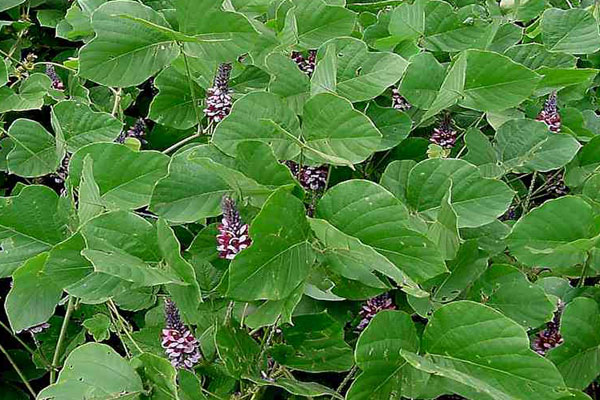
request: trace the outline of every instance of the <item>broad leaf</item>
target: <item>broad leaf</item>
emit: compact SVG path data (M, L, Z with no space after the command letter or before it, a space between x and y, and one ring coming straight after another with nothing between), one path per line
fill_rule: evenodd
M343 7L328 5L325 1L321 0L306 1L300 0L292 0L295 7L293 13L299 44L304 47L309 48L318 48L327 40L341 36L349 36L352 32L355 22L355 13Z
M542 36L544 44L550 51L563 52L571 54L587 54L597 52L600 48L600 32L597 23L592 14L585 10L581 9L572 9L564 10L552 8L545 11L542 17L541 22Z
M307 277L315 256L308 241L310 229L302 202L285 191L281 189L271 195L251 225L249 235L253 242L251 246L238 254L230 266L228 296L240 300L256 300L260 299L277 300L286 298ZM276 225L273 221L279 221Z
M21 83L17 91L5 86L0 88L0 112L15 111L21 111L37 109L41 109L44 103L44 97L48 92L52 82L49 77L44 74L38 73L34 73Z

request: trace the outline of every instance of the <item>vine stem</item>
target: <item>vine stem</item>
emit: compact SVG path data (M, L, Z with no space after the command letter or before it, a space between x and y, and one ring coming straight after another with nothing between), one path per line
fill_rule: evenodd
M577 287L583 287L585 280L587 272L591 259L591 254L588 252L585 263L584 264L582 268L582 270L580 278L577 284Z
M62 68L72 72L77 72L77 70L73 68L57 63L52 62L48 62L44 61L45 62L38 62L33 65L51 65L53 66Z
M121 90L120 88L117 90L113 90L114 96L115 97L113 107L111 114L112 116L116 116L116 115L118 111L119 105L121 98Z
M534 171L531 180L527 196L523 205L523 214L527 213L529 209L530 203L534 188L536 179L537 177L537 171Z
M201 117L199 111L199 105L197 100L195 94L191 73L187 56L184 50L183 44L179 43L183 57L186 73L188 83L193 104L198 126L201 127ZM201 131L199 128L199 134Z
M37 395L20 369L9 354L4 347L0 344L0 350L5 356L11 365L18 375L21 380L28 390L33 396L35 399Z
M65 338L68 325L73 309L74 300L73 296L69 296L67 307L61 328L55 350L52 362L52 368L50 372L50 384L54 383L56 379L56 372L60 358L61 353L61 349Z
M129 331L125 325L123 321L123 319L119 313L117 308L112 299L109 299L108 302L109 306L119 322L123 331L128 338L140 353L144 353L144 352L130 334Z
M0 322L0 327L1 327L5 330L16 340L24 347L27 352L28 352L32 355L36 355L34 350L22 340L19 336L12 332L12 330L1 321ZM42 360L46 365L46 366L50 367L51 365L46 361L48 360Z
M350 381L356 373L357 369L356 365L352 367L352 368L345 377L336 390L337 393L341 395L345 387ZM331 400L335 400L335 396L331 395Z

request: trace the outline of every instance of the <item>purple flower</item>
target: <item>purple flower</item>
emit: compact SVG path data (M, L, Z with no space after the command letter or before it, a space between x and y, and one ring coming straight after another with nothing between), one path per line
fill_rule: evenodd
M564 176L562 172L561 172L551 177L548 183L547 192L550 196L557 197L566 195L569 191L568 187L564 184Z
M68 176L69 162L70 164L71 154L67 153L63 159L57 171L49 175L54 181L58 185L64 185L65 182Z
M232 106L232 91L229 87L229 82L232 66L230 63L222 63L220 65L212 87L207 90L206 105L204 112L210 122L217 124L222 120L230 113Z
M139 140L142 144L146 144L148 142L145 140L146 130L146 121L142 118L136 119L136 123L132 126L125 132L122 131L118 138L117 136L116 142L120 143L124 143L126 138L134 138Z
M560 132L561 126L561 118L558 112L557 99L557 92L552 92L549 96L545 103L543 108L536 118L536 120L544 122L548 127L551 132L556 133Z
M64 85L62 81L55 71L55 67L53 65L47 64L46 65L46 74L52 81L51 87L56 90L64 90Z
M532 343L532 349L543 356L550 350L560 345L564 341L559 331L560 327L560 321L564 307L564 303L559 300L558 308L554 315L553 320L547 323L546 328L537 334Z
M448 114L440 123L438 127L434 129L432 136L431 134L430 142L438 145L444 148L449 149L453 147L457 139L457 133L452 127L452 122Z
M411 108L412 107L410 103L401 95L400 94L398 89L394 87L392 89L392 107L400 111L405 111Z
M297 51L293 51L291 55L292 60L296 63L299 69L310 77L311 77L315 69L316 61L317 50L308 50L308 57L305 57L302 53Z
M356 329L359 333L366 328L369 323L375 316L378 312L385 310L395 310L396 308L389 294L385 293L370 299L366 301L359 312L360 317L362 318Z
M189 329L185 326L181 320L178 308L170 299L165 299L165 311L166 323L161 335L162 337L161 345L165 350L166 354L174 368L182 369L191 369L200 360L201 356L198 342Z
M218 225L217 246L220 258L232 260L240 252L251 245L252 241L249 235L249 226L242 221L234 200L225 195L222 202L222 208L223 214L222 223Z
M310 190L317 192L324 190L326 188L329 169L327 166L312 167L310 166L300 166L298 163L288 160L283 162L290 170L304 188Z

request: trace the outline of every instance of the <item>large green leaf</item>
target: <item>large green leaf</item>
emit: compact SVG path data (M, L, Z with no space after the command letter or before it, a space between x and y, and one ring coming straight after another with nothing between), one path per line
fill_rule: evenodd
M512 61L508 57L492 52L470 50L465 53L466 59L466 68L463 92L464 96L459 102L460 106L481 111L498 111L517 106L531 95L541 77L529 69Z
M218 353L226 368L228 373L237 379L251 375L256 375L257 371L260 367L258 357L260 353L260 347L246 331L234 325L223 325L221 324L216 327L215 334L215 342Z
M597 52L600 48L600 33L597 22L591 13L582 9L572 9L564 10L552 8L545 11L541 20L541 26L542 36L544 44L550 51L563 52L571 54L587 54Z
M436 59L431 53L424 52L416 55L411 58L401 83L400 90L401 94L412 104L423 109L428 109L435 100L445 78L445 68Z
M99 142L113 142L119 135L123 127L122 123L108 113L99 112L95 112L88 106L75 101L61 101L53 107L51 115L53 128L56 133L60 131L66 143L68 151L71 153L88 144Z
M102 398L106 399L127 396L133 398L138 396L144 389L140 378L129 364L108 345L93 343L89 343L75 349L67 358L64 363L64 367L59 374L58 381L40 392L37 398L41 400L65 400L89 398Z
M6 86L0 87L0 112L17 111L22 111L36 109L41 109L44 104L44 97L48 92L52 82L49 77L41 73L34 73L24 80L16 91Z
M142 378L145 384L144 386L150 388L154 400L163 400L178 399L177 392L177 371L168 360L163 357L148 353L142 353L132 360L131 364Z
M344 341L344 331L342 325L327 313L323 312L319 314L308 314L295 317L292 326L283 327L282 332L286 343L274 346L271 353L274 359L283 365L295 370L314 372L348 371L354 363L351 347Z
M441 202L450 188L451 192L450 202L457 215L459 227L477 227L490 223L505 212L511 204L514 193L505 183L494 179L483 178L478 168L464 160L456 159L429 159L417 164L410 172L406 190L408 203L411 208L430 218L435 218L439 211Z
M543 67L556 68L575 68L576 58L573 56L565 53L553 52L546 50L544 46L538 43L528 43L513 46L506 50L504 54L519 63L533 70Z
M310 229L302 202L281 188L270 196L263 208L251 224L249 235L253 242L251 246L238 254L230 266L228 296L240 300L256 300L260 299L279 300L288 297L295 288L306 279L315 256L308 241L310 233Z
M333 94L322 93L313 97L305 104L303 116L304 120L302 128L303 136L311 150L309 153L309 157L320 162L326 162L331 159L327 156L343 159L352 164L360 163L370 156L380 145L382 135L370 120L362 113L354 109L349 101Z
M22 266L15 271L13 275L13 286L6 297L5 308L12 329L16 332L44 323L54 314L55 308L59 301L62 293L62 289L49 280L47 275L44 271L44 266L48 256L47 252L39 255L30 259Z
M226 154L235 156L237 144L246 141L261 141L271 145L276 155L281 159L292 159L300 152L298 146L288 138L285 132L295 137L299 136L300 128L298 119L294 113L280 96L265 92L252 92L235 102L229 116L219 123L213 137L213 143Z
M254 48L258 39L258 33L246 16L230 9L225 10L221 2L210 0L175 0L174 3L179 30L184 33L195 37L197 41L185 43L185 51L192 56L216 62L229 62L241 55L248 52Z
M83 147L73 154L69 166L71 181L75 186L79 185L82 173L84 159L88 156L93 160L93 177L100 190L100 194L105 206L110 209L136 209L148 205L152 191L156 182L167 174L167 168L169 161L169 157L156 151L135 151L124 145L113 143L97 143Z
M403 370L407 370L406 362L399 353L403 349L413 352L417 352L419 348L419 339L413 322L408 314L397 311L384 311L379 313L372 319L367 327L360 336L356 346L355 359L358 366L362 371L350 388L346 396L346 400L356 400L380 398L388 398L402 385L400 381Z
M164 67L177 57L179 49L171 34L163 30L171 28L162 15L151 8L137 2L120 0L106 3L99 7L92 15L92 26L96 34L95 38L81 49L79 55L80 76L101 84L109 86L127 87L140 84Z
M220 204L224 195L233 193L231 187L219 176L212 171L204 168L202 164L191 161L190 157L208 157L225 165L233 161L212 146L202 146L179 154L172 158L169 168L169 172L166 177L157 182L152 194L150 209L162 217L173 222L194 222L202 218L213 217L220 214Z
M14 145L7 158L8 168L11 173L21 176L28 177L36 177L45 175L56 170L65 153L64 145L60 143L39 123L35 121L27 119L16 119L9 128L8 133Z
M301 0L293 0L294 8L293 13L294 19L288 23L294 23L294 31L296 31L299 44L304 47L309 48L318 48L327 40L341 36L349 36L354 28L355 20L355 13L343 7L330 5L322 0L305 1ZM289 25L287 29L292 29Z
M511 253L521 262L530 267L542 266L550 268L559 267L566 267L582 263L585 259L586 253L594 244L595 238L600 232L600 227L595 222L591 206L581 198L572 196L567 196L548 201L521 218L514 226L507 240Z
M279 53L273 53L266 58L267 69L271 72L272 76L269 86L269 92L276 94L282 97L289 107L298 114L301 114L305 102L308 98L310 94L310 78L303 72L298 67L291 58Z
M581 146L572 135L551 133L545 123L527 119L517 119L506 122L497 130L495 138L497 151L505 169L519 172L538 171L545 172L562 167L573 159Z
M552 363L529 349L529 340L525 330L520 325L504 316L499 312L483 305L467 301L458 301L446 305L435 311L424 332L421 344L421 350L426 356L419 356L402 348L401 353L415 368L444 377L470 387L482 394L480 399L503 399L542 400L567 398L569 393L559 372Z
M561 319L560 332L564 340L563 344L547 353L547 357L556 364L559 370L563 375L566 383L571 387L582 389L586 388L600 373L600 310L596 301L588 298L576 298L566 306Z
M318 68L334 69L328 73L335 74L335 92L353 102L369 100L379 95L400 79L408 64L406 60L394 53L382 52L369 52L366 43L354 38L341 38L332 40L319 49L319 58L324 57L328 51L335 55L334 63L330 64L319 63L315 74L323 73Z
M188 81L186 74L174 66L170 66L159 74L156 78L154 82L159 91L152 101L149 112L148 117L160 124L174 128L183 130L191 128L197 124L197 119L196 112L200 113L199 104L194 104L194 97L197 101L203 97L204 92L197 83ZM195 92L193 98L190 88L190 84Z
M317 206L317 217L326 220L342 232L359 240L364 244L372 247L392 262L403 272L415 282L419 283L438 275L446 271L446 267L438 250L434 244L423 235L411 229L409 225L408 212L405 206L389 192L382 187L372 182L360 180L350 180L337 185L328 191L319 202Z
M382 135L381 141L376 151L382 151L391 149L395 147L408 137L412 128L412 120L406 112L402 112L394 108L380 107L375 103L371 103L365 112Z
M2 250L0 254L0 276L5 277L9 276L28 259L50 249L55 245L67 238L69 218L66 208L57 195L53 190L44 186L33 185L23 188L16 197L0 197L0 238Z

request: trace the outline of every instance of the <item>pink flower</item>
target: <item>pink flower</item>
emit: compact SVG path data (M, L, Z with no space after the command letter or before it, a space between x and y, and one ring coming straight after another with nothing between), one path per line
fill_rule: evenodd
M411 108L411 104L401 95L400 94L398 89L394 87L392 89L392 107L400 111L405 111Z
M222 203L223 218L221 223L218 227L217 244L217 248L220 258L232 260L240 252L251 245L252 241L249 235L249 226L242 221L234 200L227 196L224 196Z
M440 123L438 127L434 129L432 136L431 134L430 142L438 145L444 148L449 149L453 147L457 139L457 133L452 127L452 122L449 116L446 116Z
M556 92L552 92L546 101L543 108L536 118L536 120L544 122L548 127L551 132L556 133L560 132L561 126L561 120L560 116L558 112L557 100L557 96Z
M309 50L307 59L301 52L293 51L291 55L292 60L296 63L299 69L310 77L311 77L315 69L316 64L316 60L317 50Z
M356 329L359 333L366 328L369 323L375 316L378 312L385 310L395 310L396 308L389 294L385 293L370 299L366 301L359 312L359 314L362 318Z
M161 335L162 337L161 345L165 350L166 354L174 368L191 369L200 360L201 356L198 342L189 329L183 323L180 318L179 311L174 303L170 299L165 299L165 311L166 323Z
M204 112L208 119L215 124L218 123L222 120L230 113L232 106L232 99L231 94L232 92L229 88L229 82L232 65L229 63L224 63L220 65L212 87L207 90L206 105Z

